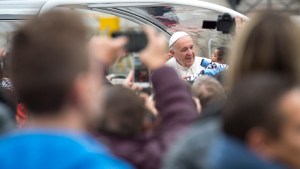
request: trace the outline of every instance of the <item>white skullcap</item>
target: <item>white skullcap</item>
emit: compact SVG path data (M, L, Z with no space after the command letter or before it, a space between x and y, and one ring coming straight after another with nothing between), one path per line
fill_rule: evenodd
M169 49L176 41L184 36L189 36L189 34L185 32L181 31L179 32L175 32L171 37L169 41Z

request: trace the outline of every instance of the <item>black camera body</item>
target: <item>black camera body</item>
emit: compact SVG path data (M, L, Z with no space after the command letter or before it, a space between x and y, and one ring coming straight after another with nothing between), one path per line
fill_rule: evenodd
M112 33L112 37L115 38L120 36L124 36L127 37L128 41L126 45L125 46L126 51L129 52L139 52L147 46L148 42L147 36L144 31L136 30L128 30L130 31L126 31L122 32L123 31L114 32Z
M230 33L231 30L234 25L235 27L235 20L230 14L226 13L222 14L224 15L218 15L217 21L216 25L217 31L222 31L222 32L227 34Z
M202 28L205 29L217 29L217 31L221 31L225 34L231 33L230 32L235 25L235 21L234 17L227 13L222 14L224 15L218 15L217 20L218 21L211 21L205 20L204 19Z

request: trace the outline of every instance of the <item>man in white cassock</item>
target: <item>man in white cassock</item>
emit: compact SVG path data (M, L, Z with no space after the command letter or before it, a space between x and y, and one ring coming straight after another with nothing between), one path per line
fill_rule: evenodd
M170 49L169 54L173 56L173 57L166 62L167 65L173 67L176 71L178 75L182 78L190 81L195 79L200 73L200 72L205 68L201 66L201 63L203 59L202 57L196 57L194 52L194 48L193 41L189 34L185 32L175 32L171 37L169 41L169 47Z

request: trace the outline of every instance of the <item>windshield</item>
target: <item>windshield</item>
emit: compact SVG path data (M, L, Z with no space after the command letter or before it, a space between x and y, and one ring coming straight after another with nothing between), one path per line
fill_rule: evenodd
M214 49L221 46L226 46L231 39L231 35L225 35L215 30L202 29L203 20L216 20L218 15L223 13L202 8L184 5L164 4L154 4L131 6L113 7L101 7L101 3L99 6L89 10L98 10L104 13L97 15L97 17L104 16L105 11L109 14L120 17L120 29L132 28L139 27L143 24L152 24L159 28L170 36L177 31L184 31L190 34L194 41L194 47L196 55L199 56L208 58ZM132 68L132 59L121 59L112 69L111 73L122 74L126 75ZM0 22L0 43L4 44L8 41L7 32L6 30L14 30L10 28L6 29L7 24L14 27L15 24L10 23L6 21ZM92 22L97 24L92 26L99 31L98 27L101 26L101 18L98 26L98 19L96 18L97 22Z
M209 57L213 49L217 47L226 45L230 41L231 37L230 35L225 35L220 32L214 30L202 29L203 20L212 20L216 21L217 17L222 14L216 11L214 11L197 7L171 4L164 5L153 5L149 6L129 7L123 7L119 9L126 11L130 11L130 13L134 13L139 16L147 19L151 22L156 24L170 34L170 35L177 31L184 31L190 34L194 40L196 52L197 56L205 57Z

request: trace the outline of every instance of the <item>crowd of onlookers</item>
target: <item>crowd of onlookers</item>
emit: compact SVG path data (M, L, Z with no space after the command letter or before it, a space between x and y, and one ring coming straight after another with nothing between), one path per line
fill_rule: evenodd
M129 40L124 37L112 38L102 37L87 37L88 31L81 17L77 13L61 11L52 11L28 21L13 34L10 51L0 51L1 61L0 122L0 169L81 169L126 169L241 169L289 169L300 168L300 90L299 86L300 74L300 29L287 15L276 11L257 12L249 21L244 21L240 18L235 18L236 29L232 43L228 46L220 46L214 50L210 57L195 56L193 39L187 32L175 32L169 40L162 34L150 27L144 29L149 43L139 54L139 58L151 72L152 93L146 93L134 83L132 71L121 85L113 85L106 77L108 68L119 58L126 55L125 45Z

